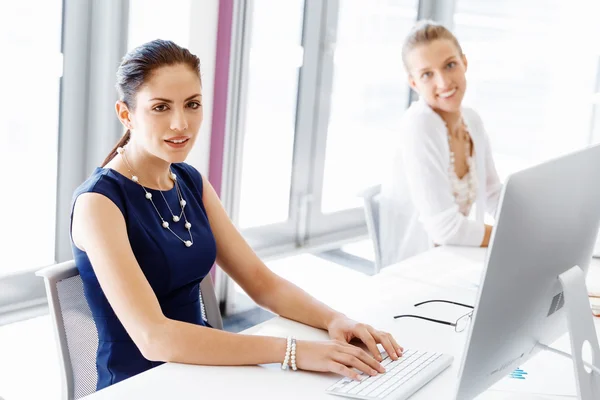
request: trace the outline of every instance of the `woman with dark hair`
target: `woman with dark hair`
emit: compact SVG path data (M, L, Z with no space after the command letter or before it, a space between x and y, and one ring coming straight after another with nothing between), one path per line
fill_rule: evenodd
M282 362L282 368L330 371L359 380L356 369L371 375L383 372L377 342L396 360L403 350L390 334L352 320L319 302L297 287L271 272L250 248L229 219L210 183L195 169L184 162L197 138L203 117L199 58L170 41L155 40L134 49L124 57L117 73L117 87L120 98L116 105L117 116L127 131L106 159L74 193L71 220L71 237L74 256L98 332L99 341L97 354L98 390L166 362L212 365L246 365ZM241 286L256 303L284 317L327 330L332 340L320 342L237 334L212 329L203 317L199 296L199 283L209 272L215 262ZM348 343L354 338L360 339L372 354Z

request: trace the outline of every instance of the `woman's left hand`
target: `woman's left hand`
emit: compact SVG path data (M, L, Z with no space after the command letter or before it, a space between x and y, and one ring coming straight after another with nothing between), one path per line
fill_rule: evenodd
M357 322L345 316L341 315L332 320L328 327L329 336L333 339L343 341L349 344L352 339L356 338L362 341L373 355L376 360L383 361L377 344L380 343L392 360L396 360L402 355L403 349L389 333L377 330L369 325Z

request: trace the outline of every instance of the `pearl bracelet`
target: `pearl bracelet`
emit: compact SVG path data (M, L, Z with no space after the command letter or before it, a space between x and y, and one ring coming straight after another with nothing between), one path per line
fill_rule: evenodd
M282 370L286 370L291 367L291 369L295 371L297 370L296 359L296 339L290 335L287 339L286 352L282 366L281 365ZM291 365L290 363L291 360Z

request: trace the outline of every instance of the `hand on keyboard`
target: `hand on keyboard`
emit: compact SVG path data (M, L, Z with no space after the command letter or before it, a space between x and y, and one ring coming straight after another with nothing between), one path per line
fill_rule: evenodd
M360 375L355 369L367 375L373 376L386 371L377 360L360 348L341 341L325 341L321 342L311 341L298 341L297 343L296 363L299 369L323 372L333 372L344 376L351 379L358 380Z
M386 332L378 330L367 324L357 322L343 315L339 315L330 322L328 326L328 331L331 338L337 340L349 343L354 339L360 340L365 345L368 350L378 361L383 361L377 345L379 343L388 354L395 360L401 355L403 349L395 340L392 335Z
M341 379L327 389L326 393L337 395L362 399L383 399L391 397L397 400L405 400L448 367L452 363L453 357L445 354L415 350L405 350L404 356L395 361L386 356L382 364L387 369L386 373L375 376L365 376L359 381L353 381L347 378Z

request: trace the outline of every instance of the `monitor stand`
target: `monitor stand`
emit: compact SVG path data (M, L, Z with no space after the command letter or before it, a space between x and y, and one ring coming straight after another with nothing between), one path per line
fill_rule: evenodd
M600 348L597 336L585 281L585 275L579 266L575 266L558 276L563 289L564 301L572 351L571 356L574 367L578 399L583 400L595 400L600 399L600 357ZM592 351L592 363L596 371L587 372L582 355L582 348L585 341L590 343Z

